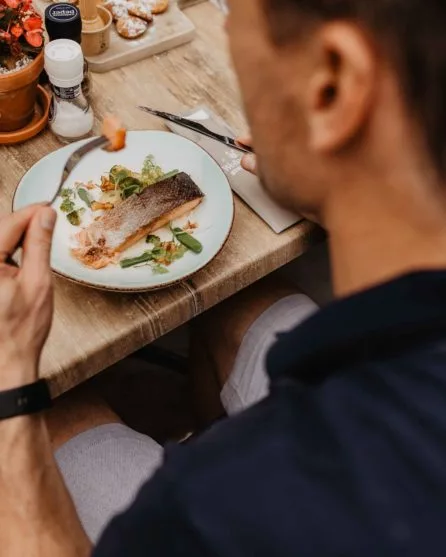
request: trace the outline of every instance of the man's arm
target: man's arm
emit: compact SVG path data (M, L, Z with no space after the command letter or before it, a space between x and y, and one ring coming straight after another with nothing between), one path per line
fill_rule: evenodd
M91 545L81 525L72 501L67 491L54 459L47 429L42 414L0 421L0 546L3 554L9 557L87 557L91 552ZM51 239L55 218L54 212L48 208L33 207L3 218L0 222L0 392L35 382L38 377L38 362L50 328L53 310L51 276L49 264ZM26 232L22 265L20 269L7 265L6 258L12 251Z
M54 460L44 419L40 416L17 418L0 424L0 546L5 555L12 557L83 557L90 555L91 545L81 525L72 502Z

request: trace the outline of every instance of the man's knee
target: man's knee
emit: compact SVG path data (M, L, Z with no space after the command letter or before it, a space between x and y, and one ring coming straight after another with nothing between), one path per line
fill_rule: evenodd
M53 408L48 411L45 415L53 450L57 450L62 445L81 433L104 424L122 422L119 418L108 405L88 384L77 388L56 399Z
M196 319L192 326L192 333L196 341L193 346L198 346L207 354L207 358L215 365L221 386L225 383L231 371L242 342L251 326L265 311L284 297L298 293L296 288L273 278L262 280L215 307Z

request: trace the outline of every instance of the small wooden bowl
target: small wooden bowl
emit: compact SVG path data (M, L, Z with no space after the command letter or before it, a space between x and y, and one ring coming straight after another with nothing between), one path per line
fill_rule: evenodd
M106 51L110 45L110 37L112 22L112 14L105 8L98 5L97 7L99 16L105 25L101 29L92 31L82 31L82 49L85 57L98 55Z

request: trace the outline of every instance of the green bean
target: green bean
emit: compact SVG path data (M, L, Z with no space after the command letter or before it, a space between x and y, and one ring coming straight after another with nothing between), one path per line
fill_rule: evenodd
M193 252L197 254L201 253L203 249L203 245L195 238L189 234L185 232L180 228L170 228L175 237L182 245L186 247Z
M142 264L149 262L153 260L153 256L151 252L145 252L140 256L132 258L124 259L120 261L120 265L123 269L132 267L137 265Z

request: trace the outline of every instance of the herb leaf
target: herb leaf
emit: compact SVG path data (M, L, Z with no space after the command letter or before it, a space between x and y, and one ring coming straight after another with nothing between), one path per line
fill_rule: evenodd
M170 263L174 263L173 262L183 258L185 254L189 251L189 248L184 245L180 244L178 244L175 250L176 251L170 252L167 254L167 258Z
M155 164L153 155L148 155L145 160L143 166L141 173L141 179L145 186L149 186L158 181L160 177L164 175L162 168Z
M74 210L68 213L67 216L68 221L74 226L79 226L81 223L81 217L85 210L81 208L81 209Z
M166 180L175 176L180 173L178 169L175 169L159 177L154 183L158 183L162 181Z
M161 274L166 274L169 272L167 268L162 265L158 264L156 264L152 265L153 274L158 274L163 275Z
M155 248L160 246L161 244L161 240L158 236L154 235L148 235L146 239L146 243L148 243L153 244Z
M65 199L67 198L69 199L73 196L74 192L69 188L62 188L59 194L59 196Z
M60 206L60 210L66 213L71 213L73 210L74 212L75 205L73 201L72 201L68 198L64 198L64 199Z
M75 196L75 192L72 189L68 188L63 188L60 192L60 197L62 198L62 202L60 206L61 211L68 213L74 211L75 207L73 200Z
M83 201L84 201L87 206L87 207L91 208L92 202L92 201L86 189L82 188L79 188L77 191L79 198Z
M124 179L132 175L131 171L120 165L116 165L111 168L111 169L109 173L109 179L113 184L118 185Z
M131 177L127 177L120 182L118 186L121 192L121 198L126 199L132 195L141 192L142 183L137 178Z

